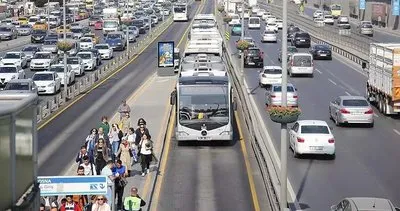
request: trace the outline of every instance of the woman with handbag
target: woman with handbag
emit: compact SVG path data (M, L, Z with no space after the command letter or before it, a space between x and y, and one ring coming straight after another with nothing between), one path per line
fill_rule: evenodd
M127 175L129 178L132 169L131 162L131 157L133 157L132 150L131 152L131 147L128 141L126 136L124 136L123 138L122 136L122 141L119 147L119 149L116 155L122 161L122 165L126 167L128 175Z
M148 138L147 134L143 134L142 138L139 144L139 148L138 150L140 153L141 160L142 174L143 177L150 172L150 164L152 157L153 142Z
M115 196L117 199L117 210L121 210L122 208L122 200L125 186L127 185L127 179L126 181L127 171L126 166L123 165L121 160L117 160L116 165L116 166L113 172L114 172L115 182Z

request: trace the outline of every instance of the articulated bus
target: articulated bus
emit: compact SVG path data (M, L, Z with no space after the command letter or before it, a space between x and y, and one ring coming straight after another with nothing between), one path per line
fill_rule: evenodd
M177 83L176 90L171 95L171 105L176 105L176 140L181 141L231 141L233 137L233 128L232 126L234 105L232 95L232 90L229 78L229 76L188 76L184 77L180 77Z
M183 21L185 22L188 21L188 8L187 3L183 3L181 2L179 3L175 3L173 6L173 20L174 22Z

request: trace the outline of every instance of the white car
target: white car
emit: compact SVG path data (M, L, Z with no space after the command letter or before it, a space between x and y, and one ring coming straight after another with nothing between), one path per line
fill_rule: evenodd
M243 8L242 6L237 6L237 10L240 14L242 12Z
M328 125L325 121L317 120L298 120L289 131L289 142L292 149L294 153L294 157L298 158L300 156L306 154L310 154L329 155L333 159L335 159L335 140L333 135Z
M4 88L7 83L11 80L16 79L25 79L26 77L24 69L23 70L21 66L13 65L0 65L0 87L3 88Z
M95 48L98 49L98 50L100 54L102 59L112 59L113 57L113 48L110 47L109 44L99 44L95 45Z
M267 18L266 21L267 25L269 23L275 23L276 21L276 17L275 16L271 16Z
M316 10L313 14L313 19L322 17L324 13L324 12L320 10Z
M283 20L279 19L275 19L277 20L275 22L278 28L278 29L282 29L283 27Z
M160 13L161 15L168 16L170 15L170 10L168 9L162 9Z
M325 24L324 19L322 18L315 18L314 21L315 24L319 26L324 26Z
M58 40L56 39L52 40L45 40L42 46L41 47L42 51L46 52L50 52L56 54L58 53L58 48L57 46Z
M7 52L1 59L0 64L6 65L15 65L20 66L23 68L25 68L27 65L27 60L26 55L22 52Z
M54 94L58 92L61 88L61 79L56 73L47 71L43 71L45 72L36 72L33 76L32 78L38 89L38 94Z
M270 23L267 23L265 27L265 30L269 31L273 31L278 32L278 27L276 23L274 22Z
M76 56L81 58L84 65L86 71L87 70L92 71L96 69L97 65L97 60L92 52L79 52Z
M277 35L275 31L271 30L265 30L263 34L262 39L261 41L264 42L277 42Z
M266 12L262 15L262 19L265 21L270 17L272 16L270 12Z
M229 22L229 26L234 26L232 25L240 24L240 20L241 20L239 16L240 15L234 14L230 14L230 17L233 19Z
M68 57L67 60L67 65L71 66L72 71L74 72L76 76L80 76L84 75L84 70L85 68L82 59L79 57Z
M66 74L67 81L67 85L69 85L75 82L75 73L76 72L72 71L72 67L69 65L67 65L67 71L65 75L64 70L64 65L62 64L53 64L48 71L53 72L55 72L61 80L61 85L64 85L65 83L65 76Z
M249 11L245 10L244 13L244 18L247 19L250 17Z
M54 62L54 58L51 52L37 52L32 58L30 64L30 69L33 70L46 70L50 68L50 67Z
M259 79L259 85L262 87L269 85L276 84L281 84L282 82L282 68L279 66L264 66L263 70L261 72L260 70Z
M256 5L252 7L251 11L254 15L255 14L260 10L259 6Z
M82 37L79 42L80 48L82 50L87 50L92 49L94 45L93 43L94 43L92 38L90 37Z
M266 11L263 9L259 9L257 12L257 16L260 17L264 16L263 15Z
M251 29L260 29L261 26L261 22L259 17L250 17L248 23L248 28Z
M327 24L333 25L335 21L334 20L333 16L331 15L324 15L323 20L324 18L324 23Z
M40 21L40 18L36 16L33 16L29 18L28 21L28 25L30 25L32 27L36 22Z

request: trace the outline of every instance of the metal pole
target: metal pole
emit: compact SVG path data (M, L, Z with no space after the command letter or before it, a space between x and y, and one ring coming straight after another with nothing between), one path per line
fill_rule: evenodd
M281 127L281 175L280 182L281 186L280 193L280 210L285 211L287 207L287 156L288 150L287 135L287 124L282 122ZM283 0L283 15L282 44L282 57L281 55L282 61L282 94L281 98L282 106L286 107L287 105L287 47L287 0Z
M63 59L64 69L64 91L63 89L64 95L64 102L66 102L67 98L67 52L64 51ZM65 43L66 41L66 8L65 6L66 0L63 0L63 8L64 6L63 13L63 39Z
M241 21L241 36L240 40L244 40L244 29L245 31L244 18L245 2L246 1L242 0L242 4ZM242 81L244 84L244 53L242 50L241 55L241 70L240 68Z
M46 22L47 26L47 30L50 31L49 17L50 15L50 3L49 5L50 1L51 0L48 0L48 1L47 5L48 3L47 8L47 18Z
M149 17L149 24L150 22L149 27L149 36L151 36L152 26L152 20L151 16L147 16Z
M114 211L116 211L115 195L115 183L113 180L111 191L112 189L112 198L111 202L112 202L110 206L111 206L111 210Z
M126 48L127 50L127 54L129 57L129 29L127 25L127 29L126 36L127 44Z

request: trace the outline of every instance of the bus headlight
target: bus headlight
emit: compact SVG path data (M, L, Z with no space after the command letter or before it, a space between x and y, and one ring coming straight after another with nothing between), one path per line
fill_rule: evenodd
M182 131L178 131L177 134L179 136L188 136L190 135L186 132Z
M230 135L230 131L224 131L219 134L220 135Z

